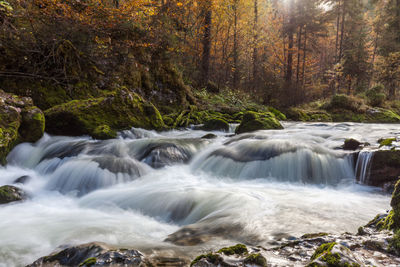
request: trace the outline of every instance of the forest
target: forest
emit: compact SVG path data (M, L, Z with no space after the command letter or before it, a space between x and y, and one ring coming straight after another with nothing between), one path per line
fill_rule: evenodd
M44 266L233 267L266 267L295 266L322 267L400 266L400 0L0 0L0 267Z
M1 40L0 70L1 86L27 95L35 94L34 89L25 87L23 83L36 84L40 87L60 87L73 97L83 85L92 88L111 88L117 85L138 89L151 100L153 88L142 79L142 85L138 86L138 75L163 75L161 68L176 72L190 91L204 88L211 92L228 89L250 95L263 104L278 106L293 106L341 93L349 95L370 96L370 101L395 100L400 78L400 4L398 0L286 0L282 1L254 0L177 1L173 0L147 1L104 0L58 1L54 0L32 1L2 0L0 4Z

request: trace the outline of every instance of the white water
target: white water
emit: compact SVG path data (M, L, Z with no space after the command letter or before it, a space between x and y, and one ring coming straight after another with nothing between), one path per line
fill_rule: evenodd
M151 248L179 248L164 240L169 237L176 240L178 235L171 235L188 227L195 230L195 234L203 235L208 242L187 249L192 255L210 248L238 242L268 246L273 241L282 236L299 236L306 233L323 231L337 233L348 231L353 232L376 215L388 209L390 197L380 193L379 189L356 184L352 156L341 150L335 150L347 138L354 138L374 145L379 138L399 135L400 125L358 124L319 124L285 123L285 131L265 131L233 137L227 137L217 132L218 138L211 140L199 140L207 132L190 130L158 133L141 130L122 132L119 139L99 142L86 138L44 137L37 144L21 144L8 156L9 166L0 169L0 185L10 184L20 176L28 175L32 178L25 184L18 185L30 194L30 199L23 202L0 206L0 266L22 266L50 253L60 246L99 241L118 246L128 246L146 251Z

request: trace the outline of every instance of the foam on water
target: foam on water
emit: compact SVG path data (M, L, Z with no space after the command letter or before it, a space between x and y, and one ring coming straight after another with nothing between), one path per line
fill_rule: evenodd
M196 253L205 249L238 242L268 246L270 241L281 234L299 236L305 233L320 231L338 233L346 231L352 232L375 216L389 208L390 196L382 194L378 189L361 185L355 183L355 165L351 154L334 148L341 145L344 139L351 137L374 144L377 139L399 133L400 126L389 125L285 123L286 129L281 131L264 131L227 138L223 132L216 132L218 138L211 140L199 139L207 132L190 130L159 133L135 129L121 133L117 140L98 141L87 138L53 137L47 135L35 144L20 144L8 156L9 165L0 169L0 185L11 184L19 177L26 175L31 177L26 184L17 184L29 194L29 200L0 206L0 266L22 266L52 252L59 246L99 241L114 245L144 249L162 247L179 249L164 239L180 244L182 237L179 233L190 228L194 234L207 237L205 243L187 249L187 253Z

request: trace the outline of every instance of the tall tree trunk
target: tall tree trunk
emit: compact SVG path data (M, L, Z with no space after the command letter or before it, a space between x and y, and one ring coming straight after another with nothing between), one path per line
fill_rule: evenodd
M339 63L341 61L343 54L343 43L344 39L345 23L346 8L346 4L347 3L343 2L342 9L341 30L340 39L339 53L338 60Z
M236 89L238 86L239 79L238 60L238 0L235 0L234 3L233 7L234 15L234 26L233 55L233 87Z
M336 28L336 34L335 51L335 60L337 63L338 59L338 53L339 39L339 35L340 29L339 31L340 26L340 22L341 8L341 1L339 0L338 3L337 13Z
M285 80L289 86L292 80L293 64L293 57L294 37L294 31L293 27L294 21L293 15L294 16L293 12L294 6L293 8L294 2L293 0L289 2L290 7L289 18L289 23L287 35L288 35L288 47L287 58L286 75Z
M302 87L304 87L305 83L305 69L306 61L307 45L307 27L305 27L304 34L303 52L303 56L302 71L302 76L301 74L302 80Z
M204 24L203 45L202 62L201 66L202 76L202 82L204 86L209 80L210 55L211 45L211 38L212 16L212 4L211 0L207 0L203 5Z
M253 28L254 34L254 39L253 58L253 82L256 83L257 83L258 79L258 53L257 49L258 43L258 0L254 0L254 24Z
M297 49L297 59L296 76L296 87L298 90L299 81L300 75L299 77L300 71L300 61L301 55L302 35L303 25L300 25L299 28L297 36L297 42L298 40Z

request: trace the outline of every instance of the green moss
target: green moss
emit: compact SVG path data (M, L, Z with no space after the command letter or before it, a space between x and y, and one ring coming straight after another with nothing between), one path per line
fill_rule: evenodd
M342 94L335 94L331 99L329 103L326 107L329 110L345 110L357 112L363 104L361 99L360 99L350 96Z
M281 112L278 110L272 107L268 107L267 110L272 113L273 113L275 117L279 120L287 120L287 119L286 115Z
M400 255L400 230L396 230L394 236L389 241L389 248L390 250L398 255Z
M217 119L211 119L206 121L203 126L202 129L208 131L219 131L217 130L228 132L229 130L229 124L223 119L215 118Z
M97 127L96 127L92 134L92 136L93 138L103 140L108 139L112 139L117 137L117 132L113 130L107 125L101 125Z
M339 253L332 253L332 249L338 244L334 242L331 243L325 243L318 247L314 253L311 258L311 261L317 260L319 260L316 262L311 262L311 263L306 266L308 267L323 266L334 267L359 267L360 265L356 263L352 263L344 261L342 259ZM318 262L319 261L324 263L326 264L322 265ZM344 249L348 250L347 248Z
M19 201L23 199L22 191L16 187L7 185L0 187L0 204L4 204L16 201Z
M330 252L332 249L336 244L336 242L331 242L333 243L327 243L323 244L317 248L313 255L312 254L311 260L314 260L320 257L322 254Z
M378 141L380 145L380 147L385 146L391 146L393 141L394 143L396 140L396 138L388 138L386 139L382 139L378 140Z
M306 239L320 237L329 235L327 234L329 233L321 232L319 233L311 233L302 235L301 238L305 238Z
M251 254L247 257L244 259L244 263L247 264L253 264L264 267L265 266L267 266L267 260L259 253L255 253Z
M134 127L149 129L161 130L166 128L161 115L154 105L144 100L135 93L122 88L103 97L84 100L74 100L64 104L56 106L50 109L45 111L46 118L47 122L46 127L46 131L53 134L66 135L96 135L95 130L100 126L106 125L113 131L127 129Z
M204 254L197 257L191 262L190 266L192 266L194 265L202 259L204 258L205 259L211 263L214 264L216 264L223 261L223 259L218 254L208 253L209 254Z
M247 111L243 116L242 122L240 124L237 128L235 132L238 134L260 130L277 129L281 129L283 128L279 121L277 120L273 114L269 112L265 113L258 113L250 111Z
M238 254L238 255L243 254L247 254L248 252L248 250L246 246L242 244L237 244L237 245L229 247L225 247L219 250L218 253L222 253L229 256L229 255L233 255Z
M91 266L95 264L96 264L97 260L97 258L93 257L91 257L87 259L78 266L81 267L81 266L84 267L84 266L87 267Z

